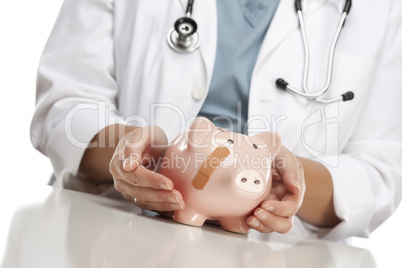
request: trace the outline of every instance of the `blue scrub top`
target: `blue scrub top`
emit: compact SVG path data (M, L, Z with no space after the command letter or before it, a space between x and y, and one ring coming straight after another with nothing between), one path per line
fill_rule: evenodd
M247 130L245 126L248 116L248 109L249 91L253 70L263 41L280 0L217 0L218 32L217 50L214 71L209 92L204 104L199 112L199 116L203 116L209 119L216 125L235 132L247 134ZM233 125L228 122L232 121Z

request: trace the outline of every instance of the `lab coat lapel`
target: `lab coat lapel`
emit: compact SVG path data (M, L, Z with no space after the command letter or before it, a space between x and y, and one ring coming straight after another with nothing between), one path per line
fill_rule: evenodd
M259 56L256 63L256 69L262 61L269 55L271 51L275 49L284 39L295 31L297 31L299 27L297 16L295 9L295 4L294 0L282 0L279 4L273 19L270 25L262 46L260 52ZM305 20L307 21L309 17L313 14L327 2L327 0L311 0L309 1L302 1L303 5L303 9L306 10L305 6L308 6L307 12L304 13Z
M194 15L198 22L199 20L199 30L201 35L203 39L200 48L201 54L203 58L204 64L207 71L207 83L208 89L212 78L215 60L217 43L217 13L216 0L203 0L201 1L197 1L195 2L199 11L195 11Z
M179 3L180 1L183 8L183 14L185 14L186 9L188 2L187 0L179 0ZM183 16L184 18L184 15Z
M336 6L340 12L342 12L345 4L346 0L304 0L306 1L302 1L303 6L303 10L307 10L307 14L304 15L308 17L311 14L309 13L314 13L318 8L323 6L324 4L328 4Z
M198 27L198 31L201 37L202 41L199 51L203 60L204 66L206 70L207 76L207 88L209 88L213 73L215 58L216 54L217 38L217 15L216 0L201 0L197 1L194 1L193 15L193 19L197 22ZM187 0L180 0L185 10L187 6Z

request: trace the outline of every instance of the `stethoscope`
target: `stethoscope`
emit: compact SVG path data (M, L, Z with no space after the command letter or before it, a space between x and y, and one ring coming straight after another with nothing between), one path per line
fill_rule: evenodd
M186 12L186 17L179 18L175 23L173 28L169 32L167 38L168 43L171 48L175 51L181 53L189 53L193 52L199 48L201 44L201 38L197 30L198 27L196 22L191 18L193 7L194 0L188 0Z
M296 0L295 3L297 15L303 40L305 59L303 77L303 91L301 91L292 86L282 78L276 79L276 84L278 88L292 92L295 94L314 100L321 103L330 103L338 101L346 101L354 99L354 92L349 91L337 97L330 99L321 99L320 97L326 93L330 86L332 78L333 64L336 45L348 14L351 8L352 2L351 0L346 0L335 34L331 44L328 61L326 82L323 88L317 92L311 93L307 85L310 60L310 53L304 18L302 10L301 0ZM194 0L189 0L187 6L186 13L186 17L179 18L175 23L173 28L169 32L167 38L169 46L175 51L181 53L189 53L193 52L199 48L201 43L201 37L197 31L197 23L191 18L193 8Z

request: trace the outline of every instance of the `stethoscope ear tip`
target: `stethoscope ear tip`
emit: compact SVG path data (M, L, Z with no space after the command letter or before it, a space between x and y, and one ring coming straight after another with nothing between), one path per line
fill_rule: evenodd
M279 77L276 81L276 86L281 89L286 90L287 86L288 86L288 84L284 79L280 78Z
M348 101L353 99L354 97L354 93L351 91L347 91L349 92L344 93L342 96L343 101Z

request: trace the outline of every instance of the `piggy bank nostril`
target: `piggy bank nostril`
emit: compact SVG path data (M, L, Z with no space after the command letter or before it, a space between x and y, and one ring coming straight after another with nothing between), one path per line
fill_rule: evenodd
M254 180L254 184L258 185L262 182L261 181L257 179L258 180Z
M241 181L242 183L246 183L247 181L247 179L246 178L242 178Z

